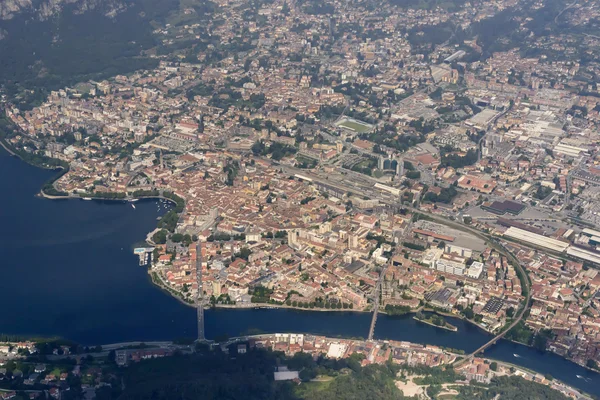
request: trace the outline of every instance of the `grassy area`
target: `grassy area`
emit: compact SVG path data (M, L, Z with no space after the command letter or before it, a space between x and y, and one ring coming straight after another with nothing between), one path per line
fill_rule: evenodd
M314 159L300 155L297 155L296 158L297 164L298 162L297 167L302 168L310 169L315 167L318 163L318 161Z
M457 397L456 395L452 394L441 394L436 397L437 400L449 400L456 399Z
M295 387L294 393L300 398L314 397L317 393L325 391L330 385L333 379L328 379L330 380L305 382Z
M367 157L363 157L361 161L357 163L350 168L353 171L361 173L369 176L373 175L377 168L377 161L375 158Z
M347 119L343 119L343 120L336 124L337 126L349 129L358 133L364 133L370 131L372 128L372 126L366 123L359 121Z

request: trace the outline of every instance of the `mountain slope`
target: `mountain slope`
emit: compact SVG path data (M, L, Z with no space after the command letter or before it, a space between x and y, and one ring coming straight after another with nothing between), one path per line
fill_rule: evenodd
M103 7L107 15L114 15L125 8L125 4L116 0L2 0L0 3L0 20L9 20L19 16L19 15L26 14L40 21L46 20L59 13L66 7L70 5L70 12L78 14L101 7Z
M144 51L156 45L151 23L162 19L172 11L179 8L179 0L32 0L0 0L0 68L0 89L23 108L28 108L42 101L49 91L90 79L101 79L143 68L153 68L158 60L144 56Z

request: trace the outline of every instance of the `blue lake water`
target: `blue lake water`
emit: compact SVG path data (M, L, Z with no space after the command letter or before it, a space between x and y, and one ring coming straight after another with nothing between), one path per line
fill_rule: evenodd
M0 302L3 306L0 321L0 333L20 335L59 336L85 344L96 344L143 340L168 340L196 335L195 311L154 286L132 250L156 224L156 218L166 211L155 199L135 202L135 209L125 202L70 200L48 200L34 196L39 189L55 172L32 167L0 150L0 185L4 189L0 202ZM206 310L206 337L213 338L223 335L234 336L251 332L301 332L343 337L367 337L370 320L370 314L351 312L318 312L269 309L229 310ZM439 329L414 321L410 316L392 317L381 315L378 319L375 338L411 341L461 349L470 352L489 340L489 335L460 320L449 320L460 329L455 333ZM486 356L524 366L553 376L590 393L600 396L600 376L559 357L505 341L501 342L486 351Z

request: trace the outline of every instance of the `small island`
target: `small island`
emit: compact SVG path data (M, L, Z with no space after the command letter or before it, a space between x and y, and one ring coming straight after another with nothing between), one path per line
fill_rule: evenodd
M412 318L418 321L429 325L448 330L454 332L458 331L458 328L448 323L443 317L436 314L427 315L421 312L419 312Z

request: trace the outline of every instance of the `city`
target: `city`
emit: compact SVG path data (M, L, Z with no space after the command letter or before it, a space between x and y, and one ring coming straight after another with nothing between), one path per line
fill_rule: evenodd
M7 151L43 168L61 168L60 174L39 191L42 197L127 202L135 211L137 200L158 198L155 229L147 233L145 246L135 250L153 283L183 303L198 309L199 339L204 340L204 308L288 308L328 312L349 311L372 314L369 334L360 341L340 340L335 351L315 344L326 339L300 332L301 340L269 338L250 342L292 355L316 348L346 358L355 353L365 354L364 364L392 361L399 364L452 365L472 380L490 382L489 360L481 358L486 350L503 338L556 354L591 370L600 371L600 246L598 129L600 122L600 96L596 82L600 66L594 58L600 44L595 28L600 6L591 0L570 3L529 1L453 2L446 6L397 1L384 11L377 1L353 2L213 1L209 12L198 5L182 6L152 28L152 37L159 45L143 52L154 66L53 88L41 102L24 105L25 90L12 97L3 93L0 143ZM468 355L409 343L384 343L375 339L379 313L392 316L413 315L418 322L451 331L458 330L445 318L461 318L490 334L490 341ZM539 377L520 371L531 380L552 385ZM566 396L581 396L562 383ZM427 388L410 388L424 395Z

